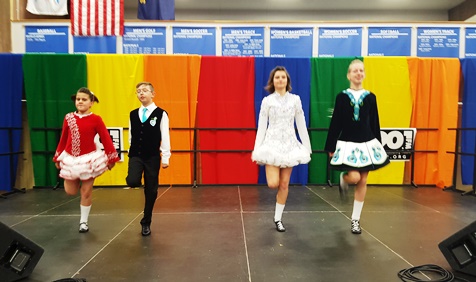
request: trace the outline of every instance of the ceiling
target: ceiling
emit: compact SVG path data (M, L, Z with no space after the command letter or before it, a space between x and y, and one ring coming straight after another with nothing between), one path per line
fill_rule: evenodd
M322 10L387 10L391 9L396 10L437 10L446 11L459 5L465 0L175 0L175 10L188 10L192 9L197 10Z

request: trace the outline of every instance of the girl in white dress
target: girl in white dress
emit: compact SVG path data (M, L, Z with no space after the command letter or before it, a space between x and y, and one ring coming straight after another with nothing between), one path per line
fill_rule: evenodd
M288 93L291 89L291 79L286 69L281 66L277 66L271 71L267 85L265 88L270 94L262 100L254 149L252 153L252 160L260 165L265 165L266 176L268 187L274 189L278 189L276 199L276 206L274 220L277 231L284 232L285 228L282 222L282 216L287 198L289 182L293 167L302 164L308 163L311 159L311 146L301 102L299 95ZM296 137L295 123L302 143Z

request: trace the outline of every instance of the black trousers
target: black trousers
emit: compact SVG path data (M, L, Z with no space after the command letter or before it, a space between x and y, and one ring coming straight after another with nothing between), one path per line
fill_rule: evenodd
M146 159L138 157L133 157L129 158L128 169L128 174L126 178L126 182L129 187L141 187L142 174L144 177L144 192L145 198L144 215L141 221L141 225L150 225L152 220L152 213L158 193L159 173L161 165L161 158L159 154L158 156L153 156Z

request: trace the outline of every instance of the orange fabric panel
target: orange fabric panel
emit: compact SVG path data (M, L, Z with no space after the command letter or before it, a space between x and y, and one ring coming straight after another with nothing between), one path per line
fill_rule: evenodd
M169 168L160 170L160 184L193 184L193 152L176 152L183 150L193 150L194 136L193 131L186 129L195 127L196 108L197 104L198 83L200 70L201 57L197 55L186 56L174 55L145 55L144 60L144 80L151 82L154 86L156 94L154 98L156 105L167 111L170 121L171 146L172 154Z
M415 153L414 181L418 184L435 184L441 188L452 185L454 155L446 152L454 150L456 139L456 132L447 129L457 127L458 103L460 80L460 64L459 59L453 58L409 58L408 61L411 84L413 107L411 126L418 128L415 143L415 150L436 150L438 153ZM424 130L424 128L435 128L438 130Z

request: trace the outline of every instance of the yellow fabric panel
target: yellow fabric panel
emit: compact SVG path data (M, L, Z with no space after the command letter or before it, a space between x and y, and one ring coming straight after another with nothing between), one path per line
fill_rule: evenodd
M87 54L88 88L98 96L100 103L93 106L92 111L102 117L107 127L124 127L123 142L124 150L129 149L128 137L129 113L138 103L135 93L135 86L137 82L143 80L143 72L144 68L143 55L121 55ZM123 153L124 160L116 164L114 168L97 178L94 185L126 185L125 179L127 175L128 161L127 153Z
M423 152L415 154L415 184L435 184L441 188L452 185L454 155L445 152L454 150L456 139L456 132L446 129L457 127L458 103L460 80L460 64L459 59L453 58L408 58L414 105L411 126L419 128L434 128L438 130L419 130L416 137L415 150L435 150L437 153L427 153Z
M144 58L144 64L145 70L144 79L152 83L154 86L156 94L153 101L160 107L167 111L170 121L170 129L172 154L169 168L161 170L159 179L161 184L193 184L193 176L194 154L191 152L176 152L183 150L193 150L194 136L193 130L186 129L195 127L196 112L201 56L195 55L186 56L176 55L172 56L168 55L146 55Z
M374 93L377 97L380 124L381 128L408 128L410 124L412 109L412 99L407 59L404 57L364 57L366 77L364 83L364 88ZM373 184L402 184L404 180L405 163L401 161L393 161L388 166L373 172L369 173L368 183Z

